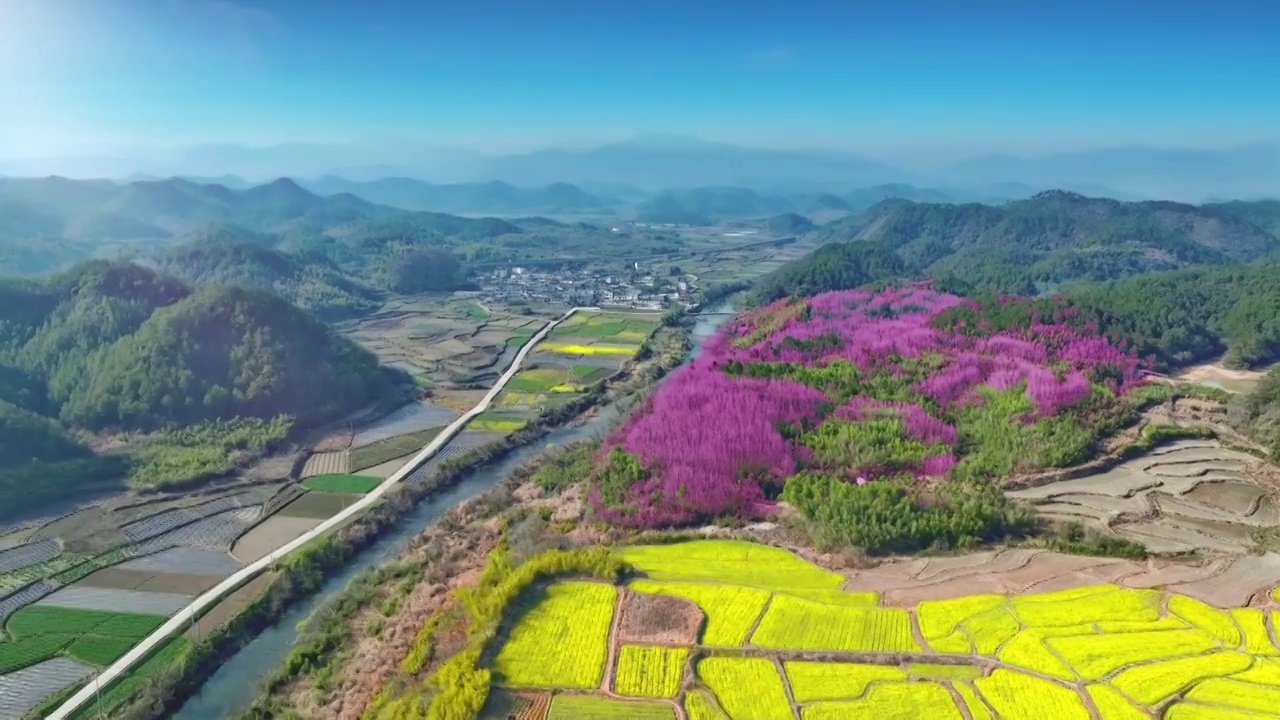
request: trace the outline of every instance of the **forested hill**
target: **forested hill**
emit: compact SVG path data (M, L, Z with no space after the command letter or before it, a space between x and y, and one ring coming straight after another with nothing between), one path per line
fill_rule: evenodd
M907 272L935 276L954 276L993 290L1023 294L1042 292L1067 281L1106 280L1154 270L1170 270L1194 264L1220 264L1252 261L1280 250L1274 203L1232 203L1198 206L1167 202L1122 202L1056 191L1000 206L978 205L921 204L900 200L884 201L861 215L817 227L811 237L830 243L853 242L869 246L864 248L824 247L807 260L781 271L774 279L782 285L803 285L808 292L835 289L845 284L831 266L883 263L890 252ZM850 282L861 282L855 273Z
M88 181L51 177L35 179L0 179L0 274L32 276L66 268L69 264L95 257L140 257L162 248L197 241L237 239L292 252L315 251L339 261L365 259L397 244L431 244L448 246L524 233L520 226L494 218L466 218L437 213L413 212L370 203L348 193L321 197L286 179L242 190L175 179L118 184L110 181ZM359 261L347 270L361 270Z
M313 253L296 255L279 252L270 248L247 242L228 241L224 242L193 242L157 253L156 262L161 270L190 283L205 285L235 285L268 290L326 320L336 320L376 309L379 305L376 291L366 284L347 276L329 258ZM434 289L451 289L451 285L445 283Z
M967 295L998 293L1033 295L1058 294L1115 339L1135 343L1143 354L1155 355L1158 366L1169 367L1208 359L1225 352L1228 364L1257 365L1280 357L1280 238L1258 224L1271 218L1280 206L1267 202L1194 206L1162 202L1123 203L1055 192L999 207L976 205L926 205L890 200L859 217L822 226L815 231L832 242L761 280L752 293L757 304L788 295L809 295L898 279L934 278L938 287Z
M318 425L394 392L394 381L370 354L337 335L312 316L271 294L246 288L214 287L194 292L180 282L134 264L94 262L43 281L5 281L0 288L0 401L88 429L148 430L221 418L294 416L301 425Z

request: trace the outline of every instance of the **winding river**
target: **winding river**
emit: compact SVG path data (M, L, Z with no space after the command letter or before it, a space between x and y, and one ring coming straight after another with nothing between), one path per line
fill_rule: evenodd
M407 543L452 507L477 496L492 487L513 470L554 446L605 435L622 415L616 406L608 406L583 425L554 430L537 442L516 449L500 461L477 468L454 487L420 503L408 517L363 552L340 573L333 576L320 590L287 611L276 624L262 633L228 660L207 680L198 694L189 699L173 717L177 720L219 720L234 716L248 708L258 693L260 680L285 660L297 640L299 623L343 591L352 579L363 572L393 559L407 548ZM699 355L702 342L728 320L736 309L737 297L732 297L709 309L706 317L698 317L692 333L693 347L690 359Z

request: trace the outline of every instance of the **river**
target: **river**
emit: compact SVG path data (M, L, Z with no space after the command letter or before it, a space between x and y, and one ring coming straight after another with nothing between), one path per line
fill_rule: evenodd
M621 414L615 406L608 406L583 425L553 430L537 442L515 449L500 461L477 468L454 487L420 503L412 513L355 558L353 563L327 581L320 590L289 609L277 623L259 635L222 665L205 683L199 693L188 700L174 716L175 720L223 720L246 710L259 692L259 682L283 662L296 643L299 623L343 591L351 580L362 572L391 560L404 552L409 541L451 508L486 491L515 469L555 445L562 445L609 433ZM697 317L692 333L693 350L689 358L698 356L704 341L729 319L736 306L738 298L730 297L708 311L708 317Z

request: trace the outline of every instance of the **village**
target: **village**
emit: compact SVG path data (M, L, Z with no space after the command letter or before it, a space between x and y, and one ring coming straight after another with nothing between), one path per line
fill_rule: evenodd
M484 273L475 278L478 290L459 294L473 296L480 300L498 303L538 302L577 306L621 307L638 310L660 311L679 306L687 306L693 303L693 294L697 289L695 276L681 275L675 267L664 276L636 261L622 270L607 268L562 268L552 271L515 266L498 268Z

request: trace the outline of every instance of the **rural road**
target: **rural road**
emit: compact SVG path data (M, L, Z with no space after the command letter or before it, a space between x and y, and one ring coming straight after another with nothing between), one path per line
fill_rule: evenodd
M47 716L47 720L65 720L95 697L99 690L103 690L150 654L169 638L183 631L204 611L285 556L362 512L432 456L459 432L469 421L488 408L491 402L518 371L529 352L557 326L579 311L597 311L595 307L575 307L546 325L523 346L508 368L477 405L445 428L412 459L396 472L358 501L287 544L233 574L213 588L198 597Z

